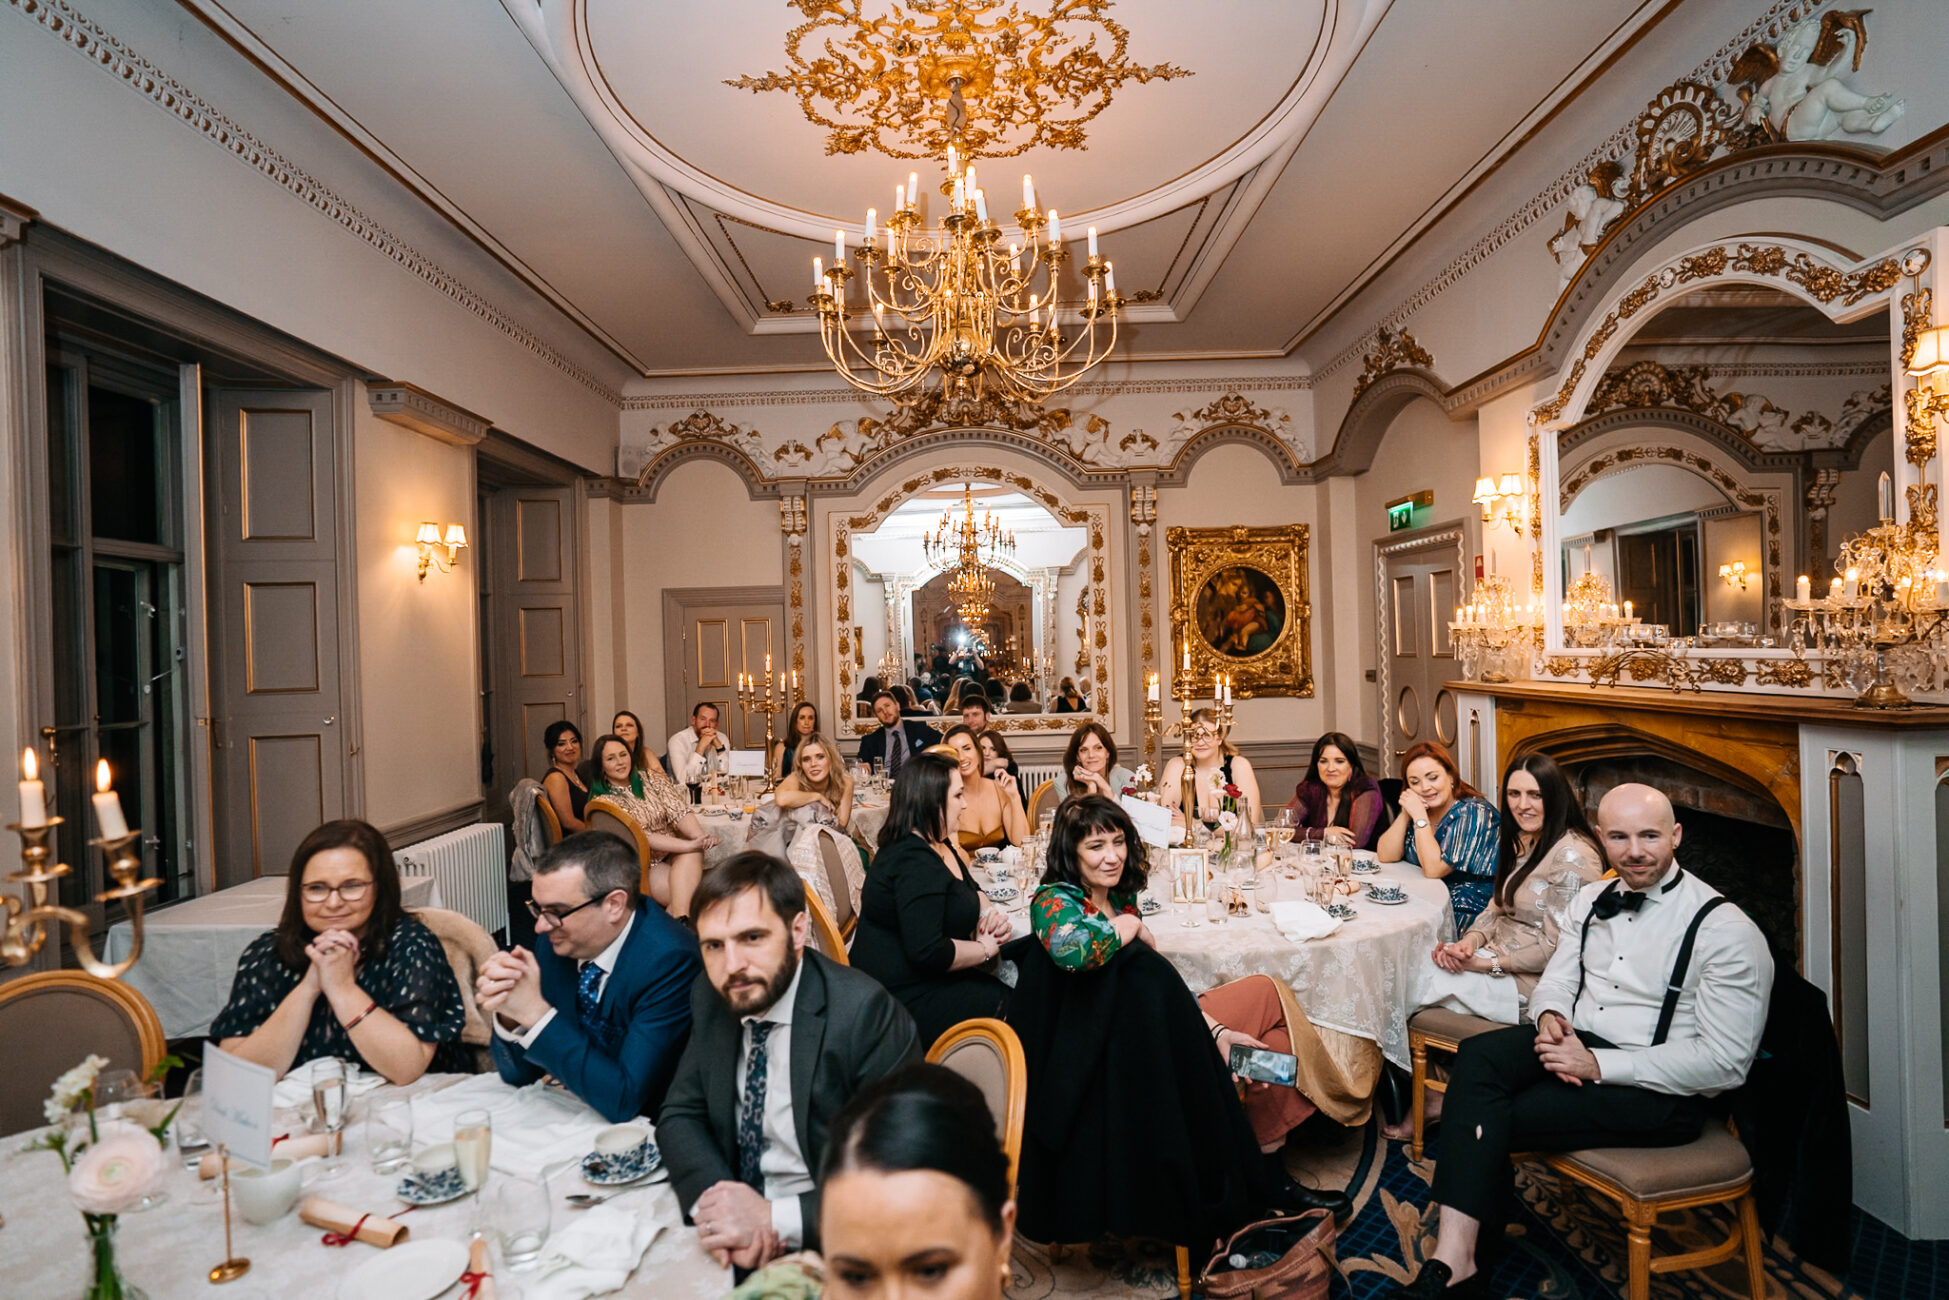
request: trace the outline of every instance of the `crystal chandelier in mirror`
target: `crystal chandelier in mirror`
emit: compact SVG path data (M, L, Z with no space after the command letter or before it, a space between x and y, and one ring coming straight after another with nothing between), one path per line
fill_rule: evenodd
M1015 551L1014 533L1003 529L993 511L986 511L977 519L971 483L965 484L959 513L952 506L944 512L935 529L922 538L923 551L929 561L952 571L947 590L963 623L976 625L987 616L996 585L986 566Z

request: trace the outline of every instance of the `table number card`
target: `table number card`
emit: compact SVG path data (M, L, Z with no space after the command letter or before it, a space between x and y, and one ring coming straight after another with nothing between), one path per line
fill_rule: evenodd
M203 1058L203 1129L210 1142L227 1147L230 1160L266 1170L270 1165L276 1071L227 1053L212 1043L205 1046Z
M1209 866L1208 852L1203 849L1180 849L1169 851L1169 861L1173 877L1173 901L1196 903L1206 901Z
M1161 851L1168 849L1173 828L1170 809L1133 795L1123 795L1119 800L1120 805L1131 818L1140 839L1144 844Z
M741 749L730 751L726 757L726 775L734 777L762 777L766 775L766 757L763 751L757 750Z

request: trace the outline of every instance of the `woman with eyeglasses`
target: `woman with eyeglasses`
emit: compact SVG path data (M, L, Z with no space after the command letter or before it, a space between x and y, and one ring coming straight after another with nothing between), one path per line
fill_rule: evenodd
M1203 708L1194 711L1190 717L1194 806L1190 815L1209 824L1218 822L1225 800L1232 800L1236 808L1254 825L1260 824L1260 791L1252 765L1221 733L1215 711ZM1183 758L1181 754L1168 761L1159 784L1162 802L1182 823Z
M209 1038L228 1052L275 1070L282 1078L294 1065L329 1056L356 1063L401 1086L416 1080L431 1067L443 1071L470 1069L459 1043L466 1018L460 990L438 938L402 908L400 880L389 845L381 833L364 821L338 820L319 826L300 843L292 857L283 913L276 928L255 939L240 959L229 1001L210 1026Z

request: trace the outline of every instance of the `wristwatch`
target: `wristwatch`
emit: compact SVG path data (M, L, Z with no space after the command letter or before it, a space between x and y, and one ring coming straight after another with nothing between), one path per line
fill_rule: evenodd
M1414 819L1414 825L1418 828L1427 828L1429 825L1429 820L1424 817Z
M1491 971L1492 977L1500 979L1504 977L1506 973L1501 965L1499 955L1492 955L1491 960Z

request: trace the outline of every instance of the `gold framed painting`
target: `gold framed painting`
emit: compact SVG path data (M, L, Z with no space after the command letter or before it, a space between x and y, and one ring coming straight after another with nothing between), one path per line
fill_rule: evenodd
M1188 648L1193 698L1207 697L1216 673L1230 673L1235 697L1276 696L1313 697L1314 683L1311 667L1311 615L1308 579L1309 526L1298 524L1274 527L1168 528L1171 571L1172 666L1182 674Z

